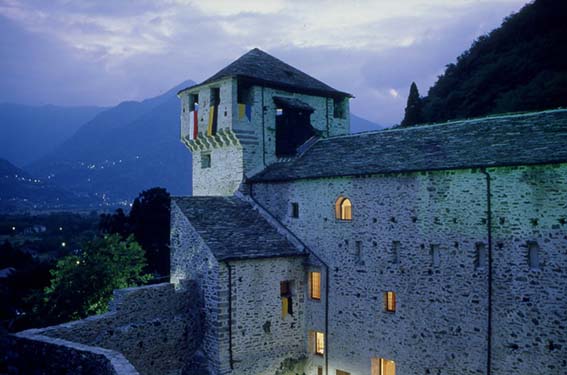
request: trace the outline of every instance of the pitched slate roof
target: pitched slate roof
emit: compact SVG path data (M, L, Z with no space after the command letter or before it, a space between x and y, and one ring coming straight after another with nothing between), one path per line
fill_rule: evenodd
M405 128L400 128L321 139L300 157L289 162L273 164L252 178L250 182L275 181L283 181L296 179L406 172L454 169L567 162L567 109L493 117Z
M212 251L218 261L292 256L306 256L305 252L298 250L249 204L235 197L175 197L174 200L188 220Z
M211 83L227 77L234 77L246 79L252 82L267 86L322 95L339 96L347 96L352 97L352 95L337 90L316 79L257 48L255 48L242 56L212 76L201 83L182 90L180 92L193 88Z

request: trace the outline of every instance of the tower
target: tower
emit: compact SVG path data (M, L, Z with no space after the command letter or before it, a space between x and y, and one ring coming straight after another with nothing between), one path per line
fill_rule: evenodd
M350 133L349 106L350 94L335 89L268 54L258 49L253 49L202 83L186 88L178 93L181 103L181 140L193 154L193 196L231 196L245 179L260 172L269 165L278 162L291 162L319 138L346 134Z

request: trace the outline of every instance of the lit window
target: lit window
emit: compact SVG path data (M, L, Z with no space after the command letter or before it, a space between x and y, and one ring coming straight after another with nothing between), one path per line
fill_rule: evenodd
M395 361L382 358L371 358L371 375L395 375L396 372L395 367Z
M321 298L321 273L319 272L311 272L309 273L310 283L310 298L316 300L320 300Z
M341 220L346 220L348 221L352 220L352 206L351 202L348 198L340 196L336 201L335 205L335 209L336 219Z
M292 205L291 206L292 212L291 213L293 218L298 218L299 216L299 204L294 202L290 204Z
M281 281L280 284L281 307L282 309L282 320L288 315L293 315L293 310L292 293L291 288L292 290L291 281Z
M396 310L396 297L395 292L391 291L388 291L384 293L384 297L385 311L390 312L395 312Z
M282 116L283 114L283 108L276 108L276 116Z
M316 332L315 335L315 354L322 355L324 355L325 348L325 344L324 333L320 332Z

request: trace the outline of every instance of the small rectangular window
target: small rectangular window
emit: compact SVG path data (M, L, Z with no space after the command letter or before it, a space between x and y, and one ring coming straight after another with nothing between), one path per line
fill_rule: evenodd
M400 241L393 241L392 244L392 262L395 264L399 264L400 260Z
M432 266L434 267L438 267L440 264L440 256L439 245L431 245L431 251L430 249L432 260Z
M529 268L532 270L537 270L540 268L539 251L539 246L537 242L533 241L528 241L527 245L528 249L528 258Z
M309 275L310 298L314 300L320 300L321 298L321 273L319 272L310 272Z
M392 291L388 291L384 293L384 299L385 311L390 312L395 312L396 310L396 296L395 292Z
M291 204L291 216L294 218L299 218L299 204L295 202L294 202L292 203Z
M336 118L345 119L346 117L346 103L347 99L345 98L337 98L333 99L333 109L334 107L333 113L333 117Z
M281 310L282 308L282 320L288 315L293 315L292 287L292 281L281 281L280 284Z
M243 83L239 82L237 88L237 99L239 104L246 104L251 105L253 101L252 98L252 90L251 86Z
M201 168L203 169L212 167L211 166L211 154L207 154L201 154Z
M325 351L325 342L324 333L320 332L315 332L315 354L320 355L324 355Z
M220 104L220 88L211 88L210 93L210 105L213 106Z
M281 108L276 108L276 116L282 116L283 114L283 109Z
M487 257L486 246L484 243L480 242L475 244L476 250L475 265L475 269L481 270L485 268L485 266L487 263Z
M395 361L382 358L371 358L371 375L395 375L396 372L395 367Z
M198 103L199 99L198 94L190 94L189 97L189 111L198 111Z
M362 248L363 244L362 241L358 240L356 241L355 242L355 259L357 264L359 265L364 264L362 257Z
M319 366L317 369L317 375L323 375L323 367Z

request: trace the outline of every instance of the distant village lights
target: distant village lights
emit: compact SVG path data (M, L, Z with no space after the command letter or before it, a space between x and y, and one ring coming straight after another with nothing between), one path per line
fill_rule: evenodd
M66 242L61 242L61 246L64 247L66 247Z

